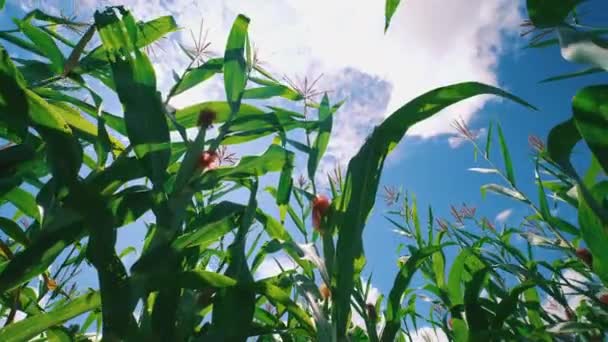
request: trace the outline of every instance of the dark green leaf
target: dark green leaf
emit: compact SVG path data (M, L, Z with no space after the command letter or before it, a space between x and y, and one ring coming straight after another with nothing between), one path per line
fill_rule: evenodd
M128 14L123 14L123 19L119 20L114 11L110 9L102 13L96 12L95 21L110 62L118 94L124 108L124 116L128 135L133 146L151 144L161 144L169 142L169 131L159 93L156 88L156 80L152 64L146 56L138 50L134 43L134 31L132 24L133 18ZM170 157L170 150L165 149L159 151L148 153L144 156L139 156L149 177L156 186L162 186L166 177L166 170Z
M17 342L30 340L54 326L61 324L86 312L98 308L101 304L101 300L100 295L96 292L89 292L49 312L29 317L21 321L16 322L5 328L0 330L0 340L8 342Z
M562 23L568 15L582 0L564 0L556 2L541 0L527 0L527 8L530 19L536 28L548 28L556 26Z
M603 168L604 172L608 173L608 85L599 85L585 88L579 91L574 98L573 103L573 109L576 126L581 135Z

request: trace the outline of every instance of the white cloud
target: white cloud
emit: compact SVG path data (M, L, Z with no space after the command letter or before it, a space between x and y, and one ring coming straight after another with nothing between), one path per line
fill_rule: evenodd
M366 303L375 305L377 300L381 296L380 292L377 288L371 285L369 291L365 300ZM354 307L351 308L352 314L352 323L364 329L366 329L365 321L364 320ZM382 324L382 317L379 317L379 323L378 328L381 328ZM362 279L364 290L367 286L367 281Z
M429 327L424 327L419 329L412 334L412 342L446 342L450 340L448 338L442 329L436 329Z
M550 298L546 298L541 305L544 310L565 320L568 319L565 308L554 300ZM577 294L575 290L568 286L562 285L561 287L569 307L575 311L585 297L581 295ZM569 281L572 285L580 288L585 287L581 284L588 283L589 280L579 273L573 270L567 270L563 273L563 277Z
M276 254L278 255L271 255L267 256L259 267L254 274L254 279L258 280L267 278L275 276L282 273L281 267L284 270L289 270L296 269L297 265L291 258L286 255Z
M501 224L505 222L511 216L513 212L513 209L505 209L497 214L495 218L495 220L496 222Z
M99 8L109 4L122 4L132 9L138 19L143 20L171 13L183 29L162 45L163 49L154 60L161 89L166 89L170 86L172 70L181 71L189 61L178 48L176 41L192 46L189 30L197 32L202 18L209 31L208 37L213 50L221 54L232 22L239 12L251 17L250 35L267 67L278 76L285 74L315 76L324 72L326 76L320 85L320 89L333 89L332 99L337 100L343 95L349 95L349 104L338 114L323 171L333 167L335 163L345 164L357 150L372 127L392 112L414 97L439 86L465 81L478 81L497 85L496 68L499 55L503 47L502 35L506 32L515 33L521 20L517 7L519 1L503 0L418 0L405 2L399 8L388 33L383 33L384 5L383 1L347 0L324 1L320 0L296 1L274 0L259 1L235 0L228 2L220 0L199 1L187 0L106 0L97 2L87 1L77 7L84 17L95 7ZM452 107L444 113L412 128L410 135L426 139L445 134L453 135L451 122L458 117L469 123L490 97L478 97ZM224 97L220 82L203 88L194 88L171 103L181 106L211 98ZM449 141L452 147L461 143L453 138ZM41 1L49 6L53 1Z

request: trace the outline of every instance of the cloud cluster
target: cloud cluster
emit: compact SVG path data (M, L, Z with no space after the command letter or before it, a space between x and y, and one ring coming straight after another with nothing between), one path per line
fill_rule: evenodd
M197 33L202 19L209 30L208 36L212 49L221 54L232 22L239 12L251 17L250 35L267 67L277 75L299 76L325 74L321 87L334 90L331 98L338 100L341 95L347 95L351 104L340 111L324 167L332 167L335 162L344 164L357 150L372 126L414 97L436 87L463 81L478 81L497 85L496 70L499 56L504 47L504 33L515 33L521 20L517 1L505 0L414 0L401 5L387 34L383 33L384 5L382 1L348 0L325 1L321 0L296 1L274 0L257 1L243 0L224 1L220 0L199 1L189 0L106 0L102 1L79 1L78 10L83 16L104 5L123 4L132 9L139 19L146 20L161 15L172 14L183 29L166 42L155 63L161 87L166 90L171 82L172 70L182 70L189 61L179 51L177 43L191 45L190 29ZM446 134L453 136L454 131L450 124L457 117L469 122L490 98L480 97L454 106L444 113L416 126L410 131L410 135L426 139ZM197 88L178 98L177 105L187 105L205 98L222 97L221 88L213 87L204 91ZM28 0L21 3L23 7L50 6L56 2L48 0ZM450 145L459 145L458 139L451 138Z

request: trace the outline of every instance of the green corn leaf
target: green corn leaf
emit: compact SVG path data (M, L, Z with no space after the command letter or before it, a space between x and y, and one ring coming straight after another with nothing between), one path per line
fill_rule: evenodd
M580 134L587 144L602 167L604 172L608 173L608 85L599 85L585 88L579 91L574 98L573 105L574 120Z
M238 218L243 214L244 207L231 202L221 202L213 207L209 213L204 216L204 220L205 224L201 227L198 219L192 223L193 228L199 226L196 230L182 235L173 242L173 247L179 250L196 246L200 248L204 248L214 242L222 236L236 227Z
M280 220L284 223L287 212L289 207L290 197L292 192L293 184L294 156L295 155L291 154L282 169L280 177L278 186L275 197L276 203L279 207L280 211Z
M202 111L210 111L216 113L216 118L213 123L219 123L226 122L230 117L230 106L228 102L212 101L193 105L176 111L175 115L177 122L186 128L196 127L198 123L199 113ZM257 115L264 114L264 111L251 105L245 104L241 104L238 112L235 117L250 115Z
M568 172L572 174L574 171L570 162L570 156L575 145L581 140L581 136L576 126L574 119L572 118L553 127L550 132L547 141L547 151L550 158L564 168Z
M15 20L15 22L24 34L43 52L45 57L51 61L53 71L57 74L62 74L65 63L65 58L53 39L53 38L39 28L36 27L27 21L21 21Z
M27 98L24 90L25 86L25 80L13 63L7 51L0 45L0 120L6 124L6 130L16 134L20 139L24 139L27 134L28 124L28 116L23 114L28 112L28 107ZM24 113L20 115L14 115L17 113Z
M552 82L584 76L585 76L593 74L605 72L605 70L600 68L594 67L590 67L592 68L587 68L583 70L571 73L568 73L551 77L545 79L539 82L542 83L547 83Z
M205 172L202 177L201 182L196 188L206 189L213 187L221 180L238 180L254 176L261 176L271 172L281 171L286 163L293 159L293 152L284 149L276 145L271 145L261 156L251 156L243 157L237 165L233 167L221 168Z
M176 31L178 27L173 17L169 16L163 16L144 23L137 24L137 28L138 32L135 44L137 48L143 48L157 41L169 33ZM94 69L107 64L108 58L106 52L107 47L102 44L94 49L86 56L81 61L81 67L86 71L91 71Z
M527 201L525 197L519 192L515 190L496 184L486 184L481 187L481 193L484 198L488 190L489 191L498 194L506 196L523 202Z
M248 39L247 32L250 19L243 15L239 15L234 22L228 38L224 56L224 82L227 100L230 105L232 114L236 114L239 110L240 104L247 81L248 77L247 64L244 55L245 49L245 45Z
M34 196L22 188L17 187L2 196L2 197L11 203L19 210L28 216L34 219L39 222L41 221L40 211L39 210Z
M27 246L30 242L29 238L27 236L24 231L20 228L18 224L11 220L0 216L0 229L9 237L15 241L23 245L23 246Z
M16 342L29 340L44 332L51 327L61 324L84 313L98 308L101 304L101 299L99 293L95 292L89 292L49 312L29 317L21 321L12 324L0 330L0 340L8 342Z
M340 214L342 221L334 222L338 227L338 242L336 250L336 269L340 270L336 276L336 286L339 290L336 294L333 308L337 326L338 338L344 336L350 311L350 299L353 287L353 282L365 261L363 254L362 235L366 219L374 204L380 176L386 156L393 150L409 128L413 125L439 112L446 107L453 104L474 96L484 94L493 94L507 98L530 108L535 108L522 100L497 88L474 82L458 84L433 90L413 100L399 109L385 120L380 126L376 127L372 134L354 158L350 161L345 181L345 189L336 209Z
M281 97L290 100L295 101L299 101L303 99L301 95L292 89L286 86L279 84L269 85L266 86L247 89L245 90L243 95L243 99L268 99L274 97Z
M253 222L257 205L257 179L253 184L248 204L233 242L228 249L230 260L225 275L236 280L238 284L233 287L221 289L216 293L213 305L211 340L244 341L253 319L255 308L255 296L254 281L245 256L246 236ZM233 329L236 325L240 329Z
M8 265L0 274L0 293L14 288L47 270L47 269L64 248L76 240L83 229L79 223L75 224L63 223L57 218L53 223L46 224L44 229L48 229L50 231L42 231L33 239L28 247L15 255ZM66 217L64 220L71 220Z
M395 279L388 298L388 302L385 316L386 320L386 324L381 337L381 341L385 342L394 341L396 335L400 328L402 318L400 313L402 297L415 273L426 259L436 253L442 250L443 246L431 246L420 249L414 252L401 268Z
M458 255L455 259L452 265L448 278L448 296L449 296L451 305L453 306L464 303L464 294L462 288L461 280L464 273L467 259L471 257L472 253L470 249L464 249Z
M480 303L480 295L485 283L488 278L488 274L490 270L488 267L484 267L471 273L471 280L466 282L465 286L464 299L465 312L468 324L470 328L472 336L480 335L480 331L486 330L489 324L488 315Z
M255 284L256 292L268 298L271 303L276 306L279 304L283 306L308 332L312 336L316 336L316 330L313 325L308 313L301 308L296 303L292 301L289 295L279 287L275 286L268 282L258 282Z
M519 303L519 299L524 292L536 285L533 281L526 281L519 284L510 290L509 294L504 298L501 301L498 305L496 310L496 314L492 321L491 325L492 329L500 329L507 318L513 314L517 308L517 304Z
M605 231L608 222L604 221L595 212L585 195L581 194L581 190L579 188L579 196L578 219L581 230L582 236L590 251L593 256L593 269L605 285L608 284L608 250L606 247L608 243L608 236ZM601 204L608 194L608 182L604 181L595 185L590 191L592 199Z
M562 23L568 15L582 0L565 0L555 3L542 0L527 0L527 9L530 19L536 28L548 28L556 26Z
M86 235L81 215L69 209L63 209L59 211L47 214L43 227L31 240L27 248L17 253L7 266L0 274L0 293L10 290L47 270L60 253L69 245ZM133 221L150 209L151 204L148 198L149 192L134 192L127 189L113 197L109 205L115 222L114 226L121 226Z
M385 26L384 28L385 34L388 29L390 25L393 16L400 3L401 0L386 0L385 5Z
M486 138L485 153L486 158L490 159L490 157L492 138L493 124L491 121L488 129L488 133Z
M156 80L153 67L148 58L136 48L135 43L138 31L133 27L134 21L129 12L123 13L123 19L119 20L112 8L102 13L96 11L95 16L96 25L109 58L115 83L119 98L124 108L124 118L129 138L132 145L161 144L169 142L169 131L159 93L156 89ZM157 186L162 186L166 177L166 170L170 157L170 150L165 149L142 156L138 156L152 181Z
M506 171L506 175L511 185L515 186L515 178L513 168L512 161L502 130L501 126L497 123L497 129L501 151L503 158Z
M174 96L179 94L196 86L210 78L215 75L222 72L223 66L224 65L223 58L215 58L209 60L203 64L195 68L187 70L182 79L178 81L171 93Z
M309 179L314 179L319 163L327 148L329 142L333 120L333 116L330 108L329 99L325 93L319 108L319 121L321 122L318 133L309 155L308 164L308 171Z

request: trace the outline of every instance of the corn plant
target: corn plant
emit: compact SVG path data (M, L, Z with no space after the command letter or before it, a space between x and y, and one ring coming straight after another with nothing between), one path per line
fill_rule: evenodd
M333 341L361 340L390 341L403 338L409 317L418 313L411 305L404 309L402 299L413 292L408 285L417 270L429 276L429 262L439 272L443 249L456 244L464 251L455 267L468 267L466 272L451 271L445 294L446 279L436 274L437 296L451 303L455 338L489 336L467 332L466 323L475 330L491 320L480 314L486 303L477 302L482 283L497 271L484 263L479 251L483 243L509 245L499 238L474 242L468 236L444 243L442 233L424 240L416 224L417 245L410 248L411 256L403 262L386 302L365 303L370 287L360 281L365 262L363 231L375 201L385 160L411 126L460 101L482 94L497 95L533 109L528 103L497 88L472 81L434 89L405 104L374 129L342 175L339 171L329 181L331 192L322 192L317 170L331 138L332 121L341 106L308 87L281 81L256 63L248 32L249 18L239 14L231 28L222 57L203 60L204 43L193 51L183 50L192 60L165 96L159 92L154 69L145 49L179 27L171 16L138 22L128 10L119 6L96 12L91 23L53 16L37 10L15 21L17 29L0 32L0 39L12 48L0 47L0 135L5 148L0 151L1 176L0 189L3 208L14 217L0 217L0 306L5 325L0 331L1 341L103 338L109 341L242 341L256 336L258 340ZM172 98L208 80L223 78L226 101L205 102L175 110L169 104ZM116 252L117 230L134 222L147 228L138 260L128 270L121 257L132 250ZM297 266L276 276L258 280L252 276L264 261L278 251L287 254ZM265 137L275 138L261 155L241 156L237 164L226 148ZM96 271L98 288L86 290L75 285L73 279L88 264ZM279 214L275 219L257 200L262 188L274 197ZM115 94L122 106L121 114L104 110L104 95L98 89ZM294 182L296 153L307 158L307 175ZM496 327L516 321L509 306L490 322ZM595 215L596 191L590 188L585 211ZM533 297L532 288L523 285L508 292L513 302L521 292ZM365 330L352 323L352 307L365 319ZM269 98L281 98L285 107L259 105ZM491 295L505 298L506 284L497 284ZM530 308L529 313L538 324L545 317ZM478 321L464 323L461 306L469 318L478 317ZM13 49L25 51L29 59L12 55ZM525 336L547 338L538 329ZM470 284L464 292L458 287L463 282ZM528 265L531 256L517 261ZM277 173L278 179L265 176Z
M552 129L546 142L535 136L530 137L534 164L533 177L538 191L532 196L527 195L516 183L513 163L501 126L497 124L490 124L484 147L464 122L456 122L455 127L473 146L476 155L487 164L484 168L476 167L470 170L498 177L498 182L484 185L481 189L483 195L490 192L510 198L524 205L530 212L518 226L497 227L487 218L478 218L474 207L451 207L452 219L433 219L432 210L428 214L427 235L421 230L417 204L406 196L399 210L389 210L387 218L397 232L415 242L403 263L421 271L425 284L417 289L406 289L404 298L396 296L395 304L407 317L402 338L411 337L408 322L416 327L420 319L455 341L498 340L581 341L598 341L604 339L608 315L608 296L606 292L606 229L608 225L606 199L606 156L608 139L607 94L605 85L593 85L579 90L572 100L572 117ZM524 35L536 32L528 46L535 48L559 45L564 58L571 62L587 64L588 68L578 72L548 78L542 82L552 82L606 71L605 30L585 25L577 10L578 1L566 1L559 4L540 1L527 0L529 19L524 25L528 30ZM589 165L581 176L571 161L572 150L582 140L589 155ZM497 134L503 169L499 168L491 155L494 138ZM578 222L574 223L554 211L559 204L567 212L574 212ZM418 310L421 299L432 304L427 317ZM386 188L387 198L397 198L392 189ZM549 250L558 257L546 258L541 253ZM420 261L419 256L429 253L433 256ZM447 253L455 256L450 264L446 258ZM522 239L524 246L517 243L516 238ZM579 299L573 303L570 299L574 296ZM399 306L405 300L408 306Z

